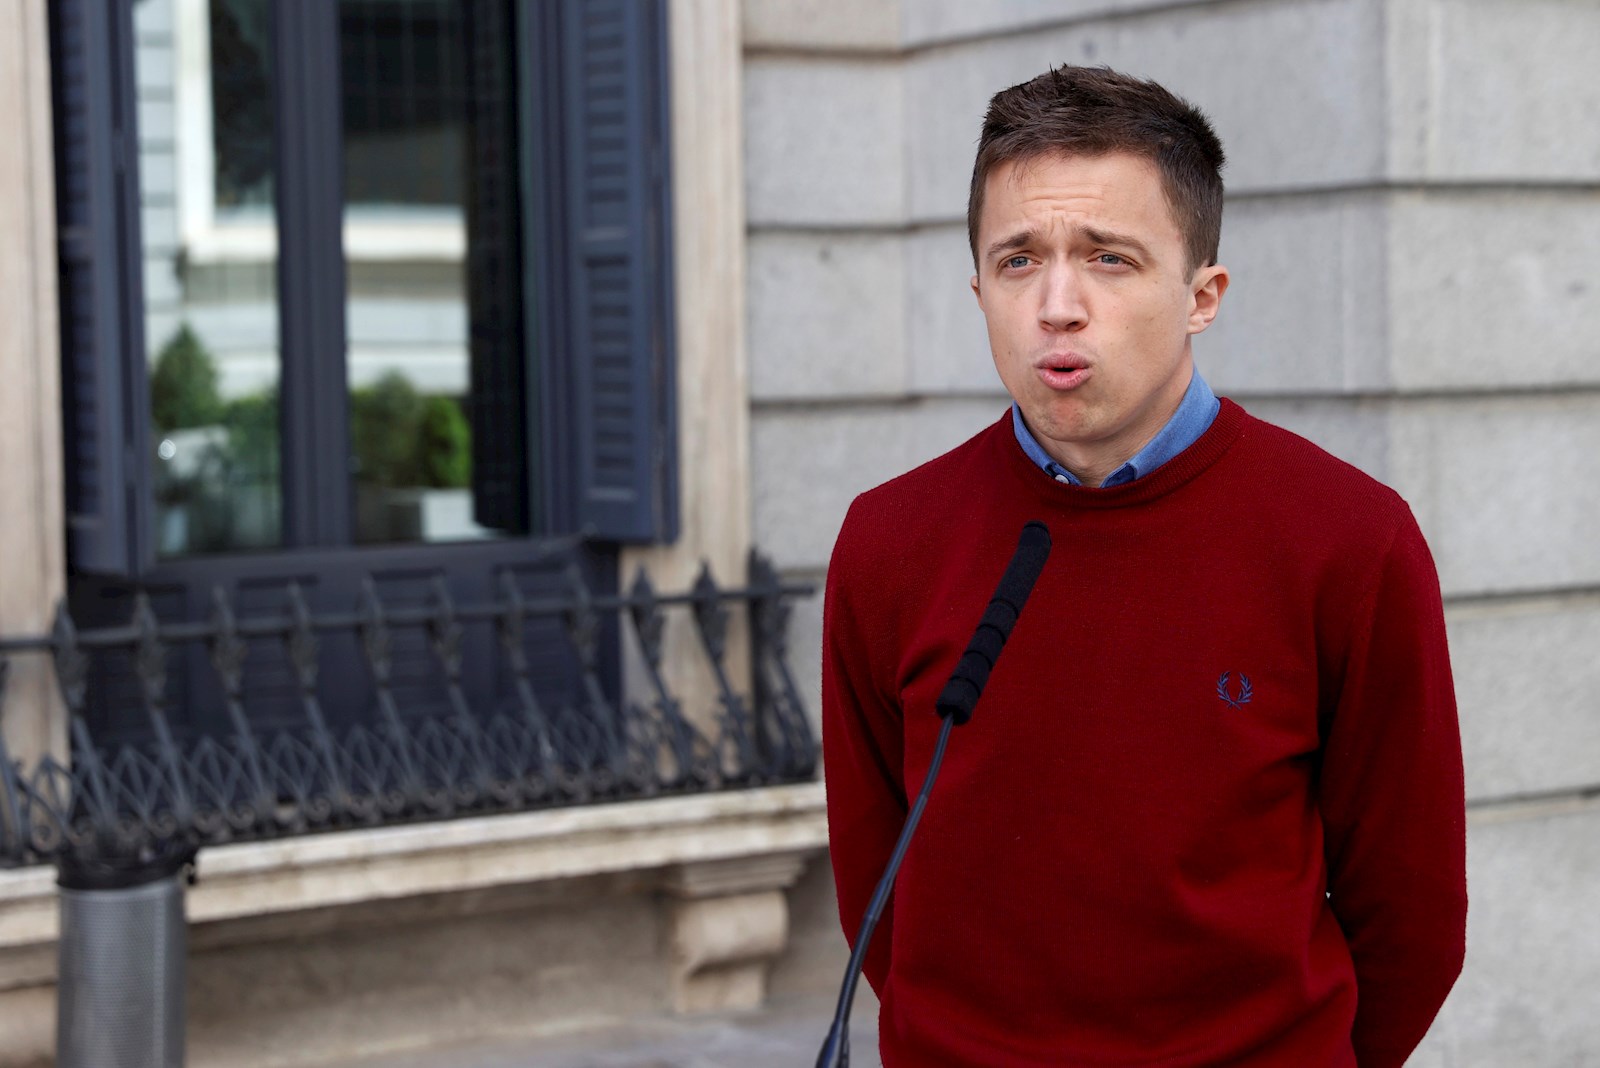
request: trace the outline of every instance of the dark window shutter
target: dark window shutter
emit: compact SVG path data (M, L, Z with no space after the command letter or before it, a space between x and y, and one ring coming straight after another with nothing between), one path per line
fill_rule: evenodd
M600 539L634 542L668 540L676 535L673 333L671 305L665 8L662 0L565 0L561 10L565 247L567 263L555 266L566 281L566 354L570 364L577 526Z
M468 90L467 268L470 352L470 416L472 428L472 484L476 522L488 528L519 534L529 531L529 443L528 362L524 354L520 280L519 168L510 10L497 0L474 0L464 8L464 27L471 61Z
M139 210L131 44L131 6L124 0L60 0L50 5L52 43L65 464L69 555L75 571L132 576L153 558L148 541L148 448L140 264Z

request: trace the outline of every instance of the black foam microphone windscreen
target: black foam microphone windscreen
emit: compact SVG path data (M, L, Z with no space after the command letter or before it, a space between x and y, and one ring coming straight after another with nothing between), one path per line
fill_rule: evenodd
M1051 539L1045 523L1035 520L1024 525L1012 559L1005 570L973 637L936 703L939 714L961 725L969 720L994 665L1051 551Z

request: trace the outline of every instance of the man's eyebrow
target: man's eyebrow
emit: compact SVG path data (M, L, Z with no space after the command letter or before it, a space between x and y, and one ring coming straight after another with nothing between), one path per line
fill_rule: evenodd
M1080 227L1077 232L1089 242L1099 246L1112 246L1125 249L1142 259L1152 259L1152 254L1145 244L1131 235L1092 227ZM985 251L985 258L990 260L1005 253L1025 248L1036 243L1040 236L1038 229L1031 228L1016 232L989 245Z
M1026 229L1012 234L993 243L985 250L985 259L991 259L1004 253L1027 247L1035 243L1040 233L1034 229Z
M1101 230L1093 227L1083 227L1080 232L1093 244L1104 246L1114 246L1127 249L1143 259L1151 259L1151 253L1143 243L1133 236L1112 231Z

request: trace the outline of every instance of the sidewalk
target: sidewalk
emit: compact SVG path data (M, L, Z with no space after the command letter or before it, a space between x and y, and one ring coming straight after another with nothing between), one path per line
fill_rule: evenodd
M771 1006L758 1012L693 1018L660 1017L596 1031L544 1038L499 1041L337 1062L319 1068L634 1068L808 1068L813 1065L834 1009L833 996ZM870 998L860 998L852 1016L851 1049L853 1068L877 1068L876 1006Z

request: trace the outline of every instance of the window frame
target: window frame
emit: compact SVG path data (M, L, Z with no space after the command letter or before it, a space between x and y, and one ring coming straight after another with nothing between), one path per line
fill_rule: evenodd
M98 482L69 509L69 586L74 612L88 623L115 620L135 591L177 592L185 616L204 616L211 587L260 583L278 575L372 569L430 571L470 587L543 540L576 535L584 541L578 559L593 589L615 588L617 557L625 544L669 542L678 536L666 0L503 0L514 8L520 263L523 440L520 454L526 533L483 542L364 546L353 543L352 488L347 465L327 463L327 455L349 456L341 116L327 101L339 95L338 7L323 0L277 0L274 21L276 192L283 545L275 549L156 559L152 486L132 0L62 0L52 7L52 53L75 32L79 50L74 106L89 109L87 150L58 151L58 190L78 181L93 193L65 206L60 229L63 252L82 244L78 261L62 256L63 358L67 454L92 457ZM626 335L631 396L624 430L631 447L630 485L606 485L597 459L597 412L606 408L591 361L604 339ZM625 129L640 136L627 166L626 230L593 205L585 168L594 164L593 143ZM622 117L598 133L594 88L580 77L597 41L622 58L610 73L623 81ZM591 277L620 267L627 276L627 305L616 322L593 322ZM78 311L91 340L78 344L68 310ZM58 146L65 87L57 77ZM201 0L174 0L175 10Z
M524 450L529 537L577 534L618 545L671 542L678 534L668 77L665 0L503 0L515 9L522 259L524 421L539 430ZM148 371L144 331L132 0L65 0L53 8L53 38L59 51L60 23L76 21L86 55L111 56L111 64L84 64L85 97L104 136L64 164L95 192L83 219L62 221L62 247L87 244L90 279L92 344L63 340L69 450L97 461L94 500L69 505L72 570L138 580L166 566L155 557L149 462ZM277 209L279 353L281 363L284 537L279 552L350 545L350 492L345 471L323 458L348 453L344 250L344 226L339 154L341 123L324 87L338 85L337 9L314 0L281 0L275 21L278 167ZM630 130L642 133L630 197L630 301L633 385L648 394L631 403L632 485L605 485L595 458L593 324L583 321L592 239L605 227L579 225L585 161L580 48L598 18L624 26L627 68L639 71L627 86ZM179 204L181 230L205 243L218 228L201 226L203 211ZM92 392L92 434L74 424L73 402ZM195 16L204 0L174 0L175 12ZM74 282L63 269L63 306Z

